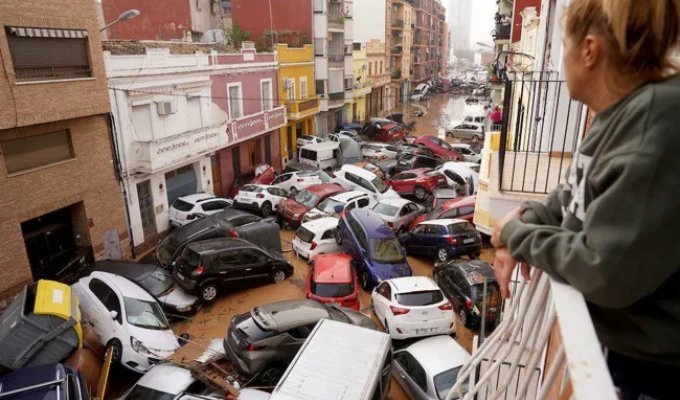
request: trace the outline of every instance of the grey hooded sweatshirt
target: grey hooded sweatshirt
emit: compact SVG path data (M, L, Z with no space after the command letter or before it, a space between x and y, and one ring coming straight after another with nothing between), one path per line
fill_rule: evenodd
M508 222L501 233L501 241L506 244L513 256L547 272L554 278L568 283L582 293L587 301L590 313L601 342L615 352L638 359L680 366L680 75L662 82L644 85L616 104L596 116L592 126L574 157L565 183L552 191L544 202L528 202L523 205L521 219Z

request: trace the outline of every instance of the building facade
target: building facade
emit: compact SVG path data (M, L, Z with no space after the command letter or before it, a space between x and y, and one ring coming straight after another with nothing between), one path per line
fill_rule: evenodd
M415 13L414 8L415 0L391 0L390 15L391 21L388 27L388 40L390 48L390 60L391 78L392 82L396 87L394 88L395 96L401 103L408 102L408 97L411 90L410 81L413 70L411 52L415 22Z
M312 0L290 0L280 1L258 0L231 0L231 18L233 22L239 25L242 29L250 34L249 40L253 41L259 46L271 47L273 43L285 43L297 47L312 43L313 34L312 13ZM272 31L277 32L272 36Z
M385 43L373 38L366 44L366 48L368 67L368 76L372 86L372 90L367 99L369 113L369 117L377 116L386 110L387 106L388 86L390 82L390 73L388 69L388 61Z
M353 45L353 60L354 68L353 79L354 77L353 90L352 120L357 121L365 121L368 119L367 96L372 92L372 86L368 74L368 61L365 46L361 43L355 42Z
M314 59L313 46L308 44L300 48L290 47L286 44L277 44L277 58L279 63L278 80L279 91L278 96L281 104L285 105L288 118L287 125L280 130L280 145L282 164L286 165L288 161L292 160L297 149L297 136L301 134L311 134L315 133L314 118L319 111L319 99L314 86Z
M81 256L89 259L129 257L130 251L122 196L116 174L117 158L112 152L108 95L95 10L91 0L56 0L47 3L29 0L9 0L0 3L0 49L3 73L0 82L0 201L2 208L0 222L0 299L9 297L30 281L43 278L58 279L59 271Z

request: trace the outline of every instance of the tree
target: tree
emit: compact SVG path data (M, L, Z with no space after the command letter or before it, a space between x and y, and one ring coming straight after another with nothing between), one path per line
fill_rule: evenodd
M244 30L236 23L234 23L229 34L235 48L240 50L242 42L250 39L250 32Z

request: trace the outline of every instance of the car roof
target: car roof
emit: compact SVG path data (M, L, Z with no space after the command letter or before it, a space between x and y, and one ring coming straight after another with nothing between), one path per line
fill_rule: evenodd
M454 161L445 162L438 168L444 170L448 169L460 175L464 178L477 174L478 173L470 168L470 165L478 165L474 163L458 162Z
M368 194L362 191L354 190L352 191L343 192L332 196L331 198L339 202L346 203L356 198L367 197L368 197Z
M344 190L340 185L333 183L327 183L323 184L318 184L309 186L306 190L307 190L322 197L326 196L330 194L339 192Z
M490 281L495 281L495 276L493 268L491 265L481 260L467 260L463 261L457 261L443 264L443 268L454 268L463 272L466 279L470 285L483 284L485 277L488 283Z
M389 197L391 198L386 198L379 201L378 203L381 203L393 206L400 207L401 207L409 203L412 203L412 201L399 197Z
M148 371L137 381L136 385L142 386L174 395L179 395L190 385L196 380L191 376L191 371L185 368L168 363L163 363L154 366Z
M160 268L154 264L146 264L134 262L114 260L102 260L94 263L92 267L93 271L107 272L119 275L134 280L140 279Z
M445 209L450 209L463 206L474 205L476 204L476 195L471 195L473 196L460 197L448 200L440 205Z
M349 172L360 177L364 179L371 180L375 178L376 176L374 173L369 171L365 169L354 165L346 164L341 167L341 171Z
M328 310L321 304L313 300L303 300L292 300L282 301L254 307L251 311L251 315L256 316L258 323L262 323L265 329L282 331L304 325L314 323L323 318L329 318Z
M447 188L439 188L434 190L434 194L436 198L457 198L457 193L455 189Z
M116 287L120 293L126 297L155 302L154 298L144 289L132 281L120 275L109 273L107 272L95 271L90 274L90 278L96 278L106 282Z
M69 371L71 372L70 367L60 364L48 364L23 368L9 373L0 378L0 394L2 394L16 390L25 389L31 386L64 379ZM23 392L12 396L8 396L9 399L57 399L57 393L66 386L63 383L58 386L54 385L47 385Z
M216 198L216 196L210 194L204 193L195 193L197 194L193 194L179 197L178 199L187 202L187 203L196 204L209 199Z
M454 339L447 335L440 335L420 340L408 346L405 350L409 352L432 377L448 370L462 365L470 359L470 354Z
M448 219L438 219L426 221L421 222L419 225L431 225L448 226L452 224L465 223L467 223L467 221L462 219L458 219L450 218Z
M328 142L324 142L312 144L308 144L300 147L301 149L314 150L312 151L327 150L334 150L339 148L339 143L337 142L330 141Z
M314 220L301 224L304 228L314 232L324 231L331 228L337 227L338 223L338 218L332 217L324 217L319 219Z
M410 276L408 277L402 277L390 279L388 281L394 289L393 293L397 294L402 293L408 293L418 291L426 291L439 290L439 288L429 277L423 276Z
M257 247L257 246L241 238L217 238L211 239L197 241L186 246L197 253L203 253L234 248L244 248Z
M379 215L379 214L367 208L356 208L349 211L349 214L355 218L369 238L394 238L394 233L387 226L384 221Z
M319 254L314 259L314 281L318 283L351 283L353 279L351 262L352 258L346 254Z

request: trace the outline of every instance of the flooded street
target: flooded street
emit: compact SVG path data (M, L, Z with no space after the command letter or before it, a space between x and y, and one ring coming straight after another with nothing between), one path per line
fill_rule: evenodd
M403 112L405 122L416 121L416 128L410 132L414 136L419 136L425 134L432 134L437 135L439 128L448 128L452 121L462 120L466 112L465 95L459 95L453 96L447 93L434 94L426 101L409 103L397 108L394 112ZM426 113L420 117L415 117L414 114L417 110L422 110Z

